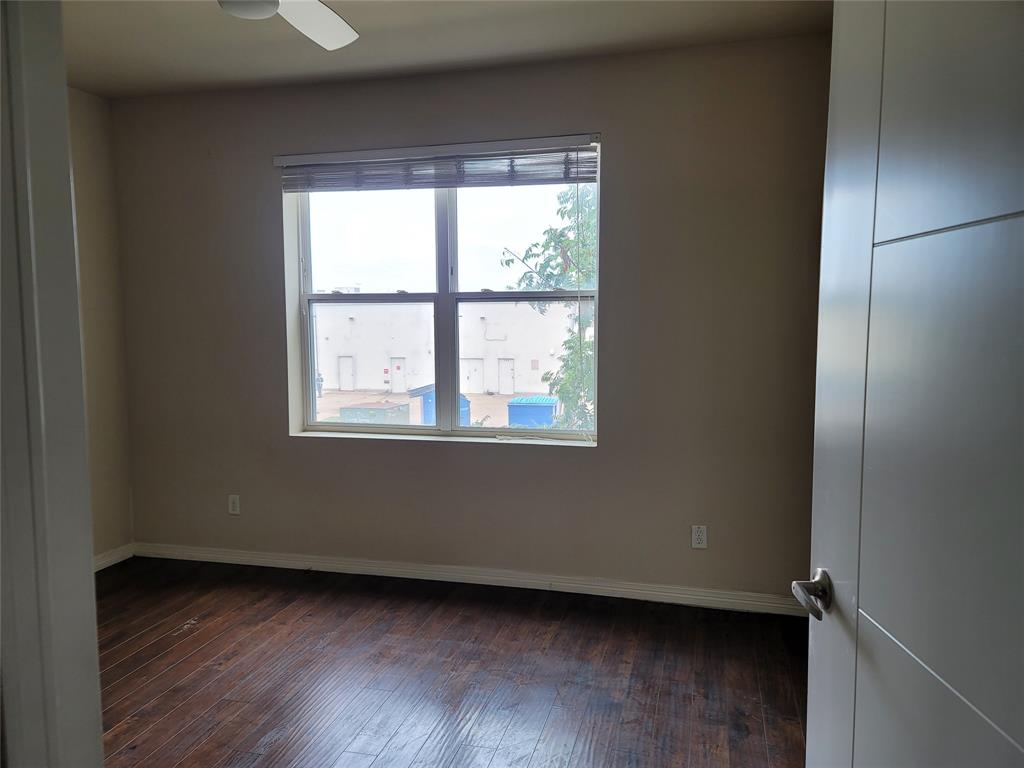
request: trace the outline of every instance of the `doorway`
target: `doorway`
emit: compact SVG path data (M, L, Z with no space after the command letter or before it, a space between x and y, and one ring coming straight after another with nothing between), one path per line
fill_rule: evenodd
M405 393L408 389L406 381L406 368L405 363L406 361L404 357L392 357L390 360L390 391L393 393Z
M462 358L460 361L460 376L461 392L467 394L478 394L484 392L484 363L483 359L475 358Z
M498 360L498 393L504 395L511 395L515 393L515 363L514 359L508 358L502 358Z
M355 388L355 374L354 357L350 356L338 356L337 362L338 370L338 387L340 391L353 391Z

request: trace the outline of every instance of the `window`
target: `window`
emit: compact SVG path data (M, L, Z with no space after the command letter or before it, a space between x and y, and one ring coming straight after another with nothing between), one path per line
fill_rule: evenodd
M533 437L593 441L596 436L596 350L598 279L598 138L590 135L515 142L276 158L282 169L287 257L301 352L303 430L493 437Z

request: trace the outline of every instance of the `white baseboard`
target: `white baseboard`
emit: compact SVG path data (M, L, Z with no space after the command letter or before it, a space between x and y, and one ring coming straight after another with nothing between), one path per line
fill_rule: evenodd
M131 557L135 554L135 543L129 543L113 549L94 555L93 560L94 572L101 570Z
M139 542L134 545L134 554L139 556L322 571L528 588L635 599L720 609L802 616L807 614L791 596L629 582L609 579L542 574L496 569L449 565L436 565L308 555L260 552Z

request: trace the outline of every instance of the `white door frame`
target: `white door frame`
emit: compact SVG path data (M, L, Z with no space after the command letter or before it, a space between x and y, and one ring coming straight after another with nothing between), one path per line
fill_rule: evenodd
M3 759L9 767L100 768L103 762L92 550L92 540L76 254L68 134L66 78L59 2L7 2L0 4L3 31L2 256L2 575Z

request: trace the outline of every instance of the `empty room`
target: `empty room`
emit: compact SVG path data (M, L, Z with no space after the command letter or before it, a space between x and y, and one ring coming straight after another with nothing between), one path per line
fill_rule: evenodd
M1024 768L1024 2L875 0L3 0L3 307L2 758L8 768Z

